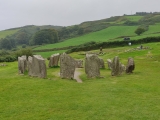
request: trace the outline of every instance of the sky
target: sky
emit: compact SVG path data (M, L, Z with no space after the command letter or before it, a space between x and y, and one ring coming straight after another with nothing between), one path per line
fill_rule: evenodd
M108 18L112 16L121 16L125 14L130 15L130 14L134 14L137 12L160 12L160 0L0 0L0 30L2 30L29 25L48 25L67 26L79 24L86 21L91 21L103 19Z

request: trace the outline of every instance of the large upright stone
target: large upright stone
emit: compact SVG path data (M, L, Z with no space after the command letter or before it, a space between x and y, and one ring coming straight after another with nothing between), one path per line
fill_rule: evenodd
M114 58L112 62L112 66L111 69L112 67L111 75L114 76L120 75L120 66L119 57L117 56L115 57Z
M59 53L55 54L54 54L50 56L49 64L48 65L49 67L53 67L58 66L59 59L60 55Z
M112 60L111 59L107 59L108 68L111 70L112 70Z
M64 53L60 55L60 76L61 78L70 79L74 79L75 65L75 60L71 57L65 53Z
M126 73L132 73L135 68L135 66L134 59L130 57L129 56L128 61L126 68Z
M46 78L47 76L46 66L45 59L43 58L39 55L35 55L31 58L32 57L29 57L28 62L28 68L29 72L27 73L31 76L34 76L42 78Z
M33 70L32 66L33 68L32 63L32 57L30 55L28 58L28 75L31 76L32 76L32 70L33 72L32 68Z
M105 68L105 64L103 59L102 58L98 58L100 59L100 68Z
M100 77L100 60L96 54L86 54L85 63L85 73L86 73L88 78L96 77Z
M78 68L83 68L83 60L75 60L75 67Z
M18 66L19 74L24 74L24 73L27 69L27 57L25 56L20 56L22 57L18 57Z

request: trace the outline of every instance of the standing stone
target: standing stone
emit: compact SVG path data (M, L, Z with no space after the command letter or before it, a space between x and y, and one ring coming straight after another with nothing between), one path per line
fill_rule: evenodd
M120 75L120 66L119 57L117 56L115 57L114 58L112 64L112 68L111 75L114 76Z
M74 79L75 65L75 60L71 57L65 53L64 53L60 55L60 77L63 78L70 79Z
M32 68L33 70L32 66L33 68L32 63L32 57L30 55L28 58L28 75L31 76L32 76Z
M60 54L58 53L56 54L51 55L48 66L51 67L59 66L58 65Z
M22 57L18 57L18 66L19 74L24 74L24 73L27 69L27 57L25 56L20 56Z
M83 68L83 60L75 60L75 67L78 68Z
M105 68L104 60L102 58L98 58L100 59L100 68Z
M130 57L129 56L128 61L126 68L126 73L132 73L135 68L135 66L134 59Z
M88 78L99 77L100 77L100 60L96 54L86 54L85 63L85 73L86 73Z
M107 59L108 68L111 70L112 70L112 63L111 59Z
M46 78L47 74L46 68L45 59L43 58L39 55L35 55L31 58L32 57L29 57L28 62L28 66L29 72L27 73L31 76L34 76L42 78Z

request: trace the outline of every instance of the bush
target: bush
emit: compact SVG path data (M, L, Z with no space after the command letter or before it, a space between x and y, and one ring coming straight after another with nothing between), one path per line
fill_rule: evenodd
M8 56L0 57L0 62L13 62L17 60L15 56L7 55Z
M23 43L22 48L26 48L26 45L24 44Z
M21 50L15 52L15 55L17 59L19 56L26 55L28 58L28 56L32 56L33 54L33 53L32 49L26 48L25 49L21 49Z

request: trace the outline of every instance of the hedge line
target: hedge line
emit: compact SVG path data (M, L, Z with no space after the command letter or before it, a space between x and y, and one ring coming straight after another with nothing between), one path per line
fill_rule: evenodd
M44 52L53 51L62 50L66 50L70 48L74 48L76 46L69 46L67 47L57 48L45 49L37 50L33 50L33 52Z
M69 53L81 51L86 51L98 49L101 47L104 48L119 47L127 46L129 42L130 42L135 45L136 44L141 44L155 42L160 42L160 37L149 37L145 38L137 40L130 40L122 41L106 42L97 43L95 42L91 42L81 45L77 46L72 48L65 52L68 53Z

